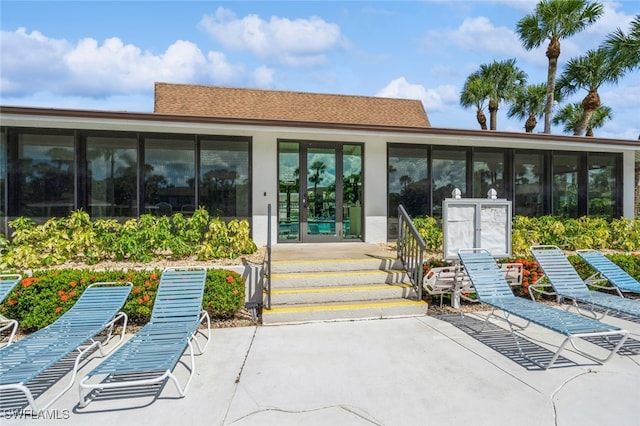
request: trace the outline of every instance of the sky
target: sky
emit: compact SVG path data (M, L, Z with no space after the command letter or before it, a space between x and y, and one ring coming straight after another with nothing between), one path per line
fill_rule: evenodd
M540 48L525 51L514 28L519 20L534 10L537 1L439 0L411 1L135 1L60 1L0 0L0 105L114 111L153 112L154 82L179 83L319 93L421 99L433 128L479 129L474 109L460 107L460 94L466 78L483 64L512 59L527 75L529 84L545 83L547 74L546 42ZM612 119L594 133L599 137L637 140L640 134L640 70L634 70L614 85L603 85L599 91L602 104L612 108ZM602 0L604 15L584 31L561 42L558 77L567 61L598 47L607 35L618 28L628 33L632 18L640 13L640 0L618 1ZM497 130L524 132L524 120L508 119L508 105L503 103L498 111ZM580 102L587 92L582 90L565 102ZM535 132L543 131L544 121L539 118ZM551 133L563 134L562 127L554 126Z

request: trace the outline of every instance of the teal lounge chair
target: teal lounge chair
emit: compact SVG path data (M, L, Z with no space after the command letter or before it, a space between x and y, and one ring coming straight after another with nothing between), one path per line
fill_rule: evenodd
M576 308L582 313L579 304L585 305L592 316L597 317L595 307L605 311L602 317L609 312L614 312L640 318L640 300L627 299L619 296L590 290L564 254L558 247L550 245L543 245L539 246L532 246L530 250L547 278L557 296L571 300Z
M623 329L565 311L515 296L512 290L494 259L486 249L459 249L459 255L460 259L478 296L480 302L493 308L491 313L486 317L485 324L493 317L505 320L508 324L521 356L529 360L545 370L552 367L567 343L571 343L574 349L589 359L602 363L606 362L621 348L628 336L628 332ZM514 315L527 321L525 328L531 323L535 324L564 335L565 339L546 365L526 355L522 350L518 342L510 315ZM620 336L619 342L613 344L614 348L605 359L596 358L583 350L576 347L574 339L585 337L607 337ZM503 317L496 315L496 311L501 311L505 313Z
M194 340L200 353L204 352L210 339L210 321L207 312L202 310L202 305L206 274L206 268L191 268L179 269L172 268L163 270L150 321L137 333L108 358L86 375L79 383L80 407L86 407L93 399L93 390L149 385L162 382L168 378L172 380L181 397L185 397L189 385L195 373ZM172 372L188 347L190 358L190 376L182 388L178 379ZM206 344L202 348L196 339L200 325L206 320L207 325Z
M17 274L2 274L0 277L0 303L2 303L5 299L22 279L21 275ZM18 323L16 320L7 318L0 313L0 333L2 333L6 330L10 330L8 340L5 346L7 346L11 344L18 328Z
M31 407L34 412L48 407L73 386L81 359L88 353L97 348L103 357L115 349L123 340L127 321L127 315L119 311L124 304L131 290L132 283L94 283L88 287L73 306L53 323L0 350L0 390L17 390L24 393ZM35 399L27 384L43 372L74 351L78 351L69 384L42 407L36 405ZM120 337L115 346L105 352L104 346L111 338L114 327L119 321L123 322ZM105 341L96 339L103 332L107 332L107 337Z
M576 253L592 267L602 277L611 284L621 297L623 292L640 293L640 283L625 271L600 252L596 250L576 250Z

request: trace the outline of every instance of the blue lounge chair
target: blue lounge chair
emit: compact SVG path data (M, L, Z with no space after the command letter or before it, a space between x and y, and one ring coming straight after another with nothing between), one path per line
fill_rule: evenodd
M118 312L124 304L131 290L132 283L94 283L88 287L73 306L53 323L0 350L0 390L17 390L24 393L33 411L48 407L73 386L81 360L84 355L97 348L102 356L110 354L124 338L127 319L126 313ZM69 384L42 407L37 406L33 395L27 384L43 372L74 351L78 351ZM106 351L104 346L111 339L114 326L122 320L120 339L115 346ZM96 339L103 332L107 333L106 340Z
M521 356L528 359L545 370L553 366L559 355L567 343L571 343L574 349L586 357L595 361L603 363L610 359L621 348L628 336L628 332L623 329L565 311L515 296L512 290L494 259L486 249L459 249L459 255L460 259L478 296L480 302L493 308L492 312L486 318L485 325L492 316L506 321L515 340ZM508 316L513 315L528 321L525 327L532 323L557 332L565 336L564 340L547 364L545 365L525 354L518 343L513 324ZM598 358L576 347L574 339L586 337L607 337L619 335L621 340L614 344L614 348L605 359ZM495 311L501 311L505 313L504 317L497 316Z
M582 313L579 304L585 305L593 317L597 317L595 307L605 311L602 317L609 312L614 312L640 318L640 301L626 298L602 292L590 290L564 254L558 247L550 245L542 245L540 246L532 246L530 250L547 278L557 296L571 300L576 308Z
M4 274L0 276L0 303L2 303L5 299L22 279L21 275L17 274ZM9 330L9 337L5 347L11 344L18 328L18 323L16 320L7 318L0 313L0 333Z
M596 250L576 250L576 253L592 267L602 277L611 284L621 297L623 292L640 293L640 283L625 271L600 252Z
M172 380L181 397L185 397L189 385L195 373L194 340L201 354L205 351L210 339L210 320L207 312L202 310L202 304L206 275L206 268L189 268L181 269L172 268L163 270L150 321L137 333L108 358L87 374L79 383L80 407L85 407L93 400L92 395L93 390L149 385L162 382L168 378ZM189 348L190 364L190 375L183 388L173 371L187 348ZM196 338L200 325L206 320L207 325L206 344L202 348ZM91 381L93 377L104 378L100 381Z

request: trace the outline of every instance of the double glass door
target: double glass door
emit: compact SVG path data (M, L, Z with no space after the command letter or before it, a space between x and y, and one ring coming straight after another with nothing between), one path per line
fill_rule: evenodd
M278 240L294 242L330 242L351 239L362 240L362 146L357 144L281 141L279 145L279 179Z

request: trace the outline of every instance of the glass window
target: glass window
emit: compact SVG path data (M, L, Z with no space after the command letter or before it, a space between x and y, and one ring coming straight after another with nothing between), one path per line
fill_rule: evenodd
M250 166L249 154L250 142L246 140L201 140L200 167L200 205L205 207L211 215L226 220L237 218L250 219Z
M144 213L169 216L186 208L193 208L195 201L195 144L193 140L185 139L166 139L146 138L145 143L144 191Z
M428 151L426 146L390 146L388 157L388 181L387 185L388 191L388 231L388 238L397 238L398 206L402 205L410 216L417 217L429 214L430 200L428 188Z
M279 184L278 217L278 240L299 240L300 236L299 232L300 228L300 204L299 200L300 186L300 144L296 142L279 142L278 147L278 176Z
M557 153L553 155L553 166L552 170L553 180L553 199L552 214L556 216L578 218L578 184L579 154L566 153L562 154Z
M598 216L613 217L616 212L617 196L616 161L616 157L605 154L589 154L588 161L588 214L591 216Z
M74 181L75 177L74 156L74 135L63 135L20 133L18 140L18 159L19 163L18 194L18 215L45 220L51 217L61 217L69 215L74 208L75 188Z
M137 138L107 137L87 136L87 148L89 213L92 217L136 217L138 212L137 181Z
M342 169L343 177L343 235L345 239L360 239L362 236L362 193L363 189L362 168L362 145L349 145L345 144L342 149L343 155L343 165Z
M487 194L490 189L496 189L498 198L507 198L506 194L504 178L505 156L503 152L494 152L476 151L473 155L473 193L475 198L486 198Z
M459 189L463 198L467 196L466 180L467 160L467 149L453 149L439 148L434 147L432 151L432 170L433 192L433 217L442 217L442 209L444 198L452 198L452 193L455 188Z
M514 214L535 217L544 215L544 195L545 191L543 183L544 158L544 154L540 153L514 153L515 193Z

